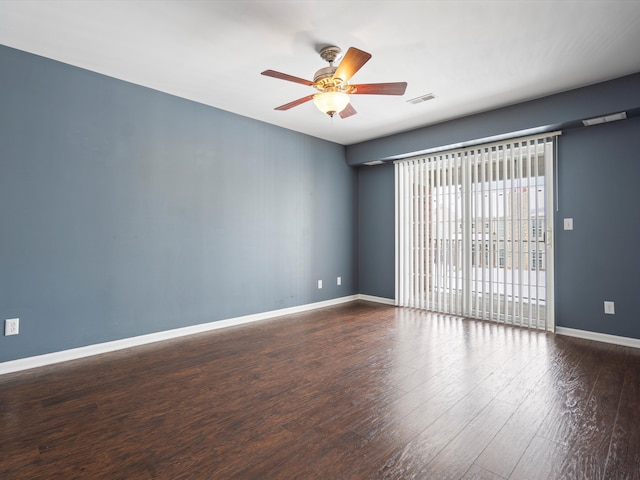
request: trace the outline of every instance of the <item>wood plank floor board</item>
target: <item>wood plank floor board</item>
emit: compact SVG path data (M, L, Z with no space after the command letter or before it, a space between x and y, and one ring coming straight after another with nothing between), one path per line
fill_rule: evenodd
M492 472L481 468L474 464L465 473L461 478L461 480L505 480L504 477L501 477Z
M518 372L511 380L497 395L500 400L518 405L522 403L525 399L529 397L534 386L538 384L552 367L547 364L546 359L544 355L538 355L531 360L531 362Z
M561 473L569 478L605 479L606 462L608 454L618 410L624 379L624 372L618 365L605 365L600 370L592 393L584 410L577 423L578 431L573 436L567 456L564 458Z
M640 371L628 371L625 374L617 415L614 426L606 464L604 478L611 479L619 479L640 480Z
M0 376L0 478L14 480L67 479L186 480L213 479L377 479L472 478L493 480L583 478L640 479L640 354L638 350L456 317L359 301L337 306L137 347L92 357Z
M540 425L545 418L545 414L548 403L548 397L543 390L529 390L530 394L518 405L511 416L488 444L475 463L481 467L505 478L509 477L527 448L533 439ZM496 398L503 402L502 397L498 396Z
M576 435L580 435L579 422L588 406L588 402L596 383L601 365L601 353L596 349L590 348L582 341L578 341L578 349L583 352L573 366L568 366L569 373L563 376L555 386L554 391L556 395L550 400L549 413L540 427L537 434L555 442L567 445L573 442Z
M484 380L479 385L481 388L499 393L509 386L513 381L523 370L531 365L536 360L531 360L525 357L526 361L519 361L520 359L516 357L515 361L509 363L505 365L499 366Z
M534 436L508 480L537 480L564 479L560 473L562 462L567 453L568 449L565 445L560 444L542 437Z
M453 480L461 478L474 463L485 447L493 438L515 411L516 406L494 399L486 407L463 428L461 432L448 443L429 464L425 470L424 478L441 479L449 479Z
M476 388L444 412L425 429L387 461L378 473L380 478L400 480L406 478L429 478L427 473L428 466L439 453L491 402L494 397L492 393ZM424 414L430 416L429 410L425 409Z

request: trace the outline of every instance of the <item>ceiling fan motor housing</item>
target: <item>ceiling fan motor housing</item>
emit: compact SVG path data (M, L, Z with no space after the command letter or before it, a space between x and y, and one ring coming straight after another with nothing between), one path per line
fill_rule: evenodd
M339 47L333 46L327 46L320 51L321 58L330 64L328 67L322 68L317 71L314 76L314 87L321 92L334 91L341 91L343 82L342 79L332 78L337 69L333 64L334 62L342 57L342 51Z
M333 76L338 67L330 66L328 67L322 68L317 71L314 76L314 87L321 91L324 91L328 88L337 87L335 80Z

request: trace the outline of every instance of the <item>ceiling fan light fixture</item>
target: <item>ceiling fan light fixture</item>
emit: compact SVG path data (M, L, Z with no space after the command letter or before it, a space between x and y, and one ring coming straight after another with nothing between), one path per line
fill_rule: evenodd
M357 113L351 104L349 95L353 94L380 95L404 95L407 86L406 82L359 84L349 84L349 81L371 57L371 54L353 47L350 47L338 66L334 67L333 62L340 57L341 51L338 47L330 46L321 50L320 54L323 59L329 62L329 67L322 68L316 72L313 81L272 70L263 70L262 75L313 87L320 93L308 95L275 108L275 110L284 111L313 100L317 108L322 112L332 117L337 113L343 119L349 118Z
M342 92L330 91L316 94L313 97L314 105L322 112L332 117L337 113L339 113L346 108L350 101L349 96Z

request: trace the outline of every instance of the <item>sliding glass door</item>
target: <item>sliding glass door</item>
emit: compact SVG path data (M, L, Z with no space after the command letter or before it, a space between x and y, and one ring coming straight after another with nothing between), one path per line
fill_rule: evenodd
M424 157L396 162L396 303L400 305L536 328L553 329L553 257L552 246L554 134L439 153Z

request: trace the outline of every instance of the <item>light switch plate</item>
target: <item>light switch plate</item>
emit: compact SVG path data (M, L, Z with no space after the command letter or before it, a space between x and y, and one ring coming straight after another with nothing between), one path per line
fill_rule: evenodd
M607 314L614 315L615 313L615 305L613 301L604 301L604 313Z
M573 230L573 218L564 218L564 230Z

